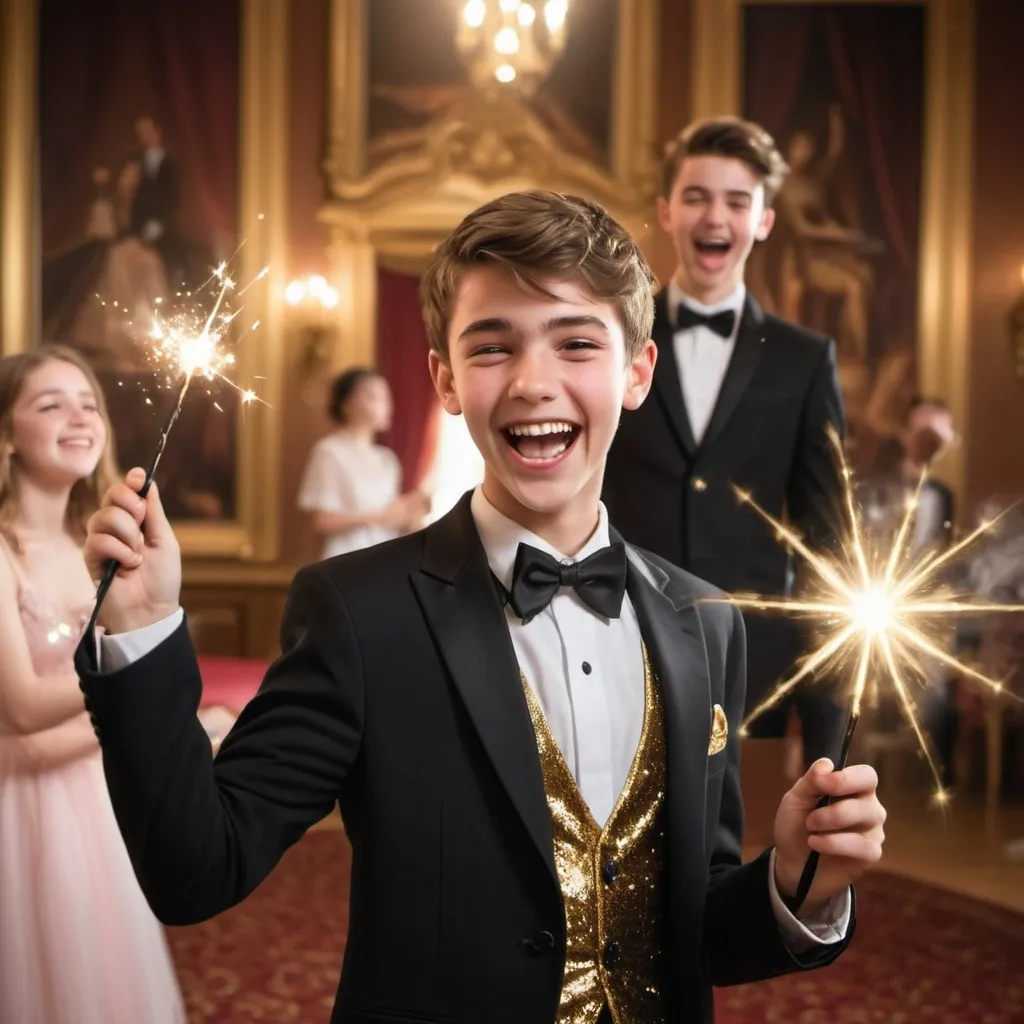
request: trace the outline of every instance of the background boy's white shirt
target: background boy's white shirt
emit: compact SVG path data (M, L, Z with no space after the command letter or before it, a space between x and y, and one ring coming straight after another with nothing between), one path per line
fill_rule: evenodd
M736 343L746 296L746 286L742 283L725 299L710 306L701 303L684 293L673 278L667 286L668 317L673 327L673 346L685 407L695 442L700 444L712 416ZM730 338L723 338L705 326L700 325L690 328L676 329L677 306L682 302L701 314L710 316L728 310L735 312L736 318Z

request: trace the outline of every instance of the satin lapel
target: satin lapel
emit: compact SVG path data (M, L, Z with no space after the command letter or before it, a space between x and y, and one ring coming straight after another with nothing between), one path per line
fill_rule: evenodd
M490 761L557 885L558 878L554 860L553 837L536 740L522 685L519 668L498 593L469 509L468 494L450 513L428 528L423 567L411 578L428 625Z
M705 797L711 715L710 679L703 632L697 611L686 595L673 595L666 586L667 578L657 567L646 564L655 578L653 583L637 568L635 559L643 559L633 551L631 557L626 588L637 614L641 630L662 688L665 709L669 826L673 857L690 859L693 853L700 853L700 859L690 863L698 866L704 863Z
M712 416L702 441L703 446L713 442L735 411L750 382L760 358L764 341L764 314L755 300L748 293L733 354L719 393Z
M654 371L653 388L666 413L678 441L691 458L696 447L682 390L678 365L675 354L673 333L667 307L667 290L663 290L656 299L653 335L658 351L658 356Z

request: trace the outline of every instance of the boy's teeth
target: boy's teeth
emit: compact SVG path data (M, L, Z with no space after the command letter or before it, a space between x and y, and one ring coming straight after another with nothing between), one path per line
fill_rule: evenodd
M577 428L572 424L565 421L550 421L541 423L520 424L507 427L506 432L510 438L510 442L521 457L528 460L534 459L539 460L551 459L565 452L575 439Z
M555 433L570 433L573 429L571 424L561 421L550 421L552 422L515 425L507 428L509 433L515 436L540 436Z

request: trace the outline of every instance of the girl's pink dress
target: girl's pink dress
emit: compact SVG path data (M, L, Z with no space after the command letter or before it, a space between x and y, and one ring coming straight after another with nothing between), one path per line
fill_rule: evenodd
M112 811L98 751L70 760L46 756L45 740L59 741L60 728L31 737L42 757L30 757L30 745L0 724L0 1021L4 1024L181 1024L187 1020L163 929L149 908L137 882ZM36 593L7 549L5 553L18 575L20 612L36 672L43 676L73 673L73 654L90 609L52 607Z

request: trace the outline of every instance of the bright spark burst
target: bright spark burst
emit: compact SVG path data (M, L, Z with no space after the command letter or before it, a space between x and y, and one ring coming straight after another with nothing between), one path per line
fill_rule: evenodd
M830 430L830 440L841 468L846 529L837 555L825 555L809 548L798 533L759 507L750 494L733 485L733 492L773 527L780 542L788 543L805 561L813 576L807 593L793 598L766 598L755 595L732 595L723 600L741 607L796 616L817 623L821 641L746 719L742 730L806 679L844 674L851 680L849 714L854 723L859 717L868 687L875 696L882 681L890 683L905 719L913 731L936 782L935 802L946 803L949 795L941 786L939 773L918 718L910 684L925 678L924 661L938 661L996 694L1020 700L998 681L962 662L945 648L944 633L958 616L969 614L1024 611L1024 606L975 602L958 598L943 585L939 573L987 532L1001 516L982 525L942 553L914 554L912 527L926 473L922 476L912 497L907 500L901 523L888 550L872 541L863 525L854 495L853 479L838 434Z
M231 323L241 310L229 310L226 299L237 287L227 272L227 263L222 263L213 272L211 276L197 291L204 292L216 281L216 297L208 313L198 303L166 319L155 314L149 337L151 358L159 366L184 379L182 389L186 390L193 379L202 377L209 381L219 379L238 391L244 405L258 400L255 392L238 386L225 373L235 365L235 356L225 348L225 336ZM270 268L264 267L248 286L236 294L241 295L267 274Z

